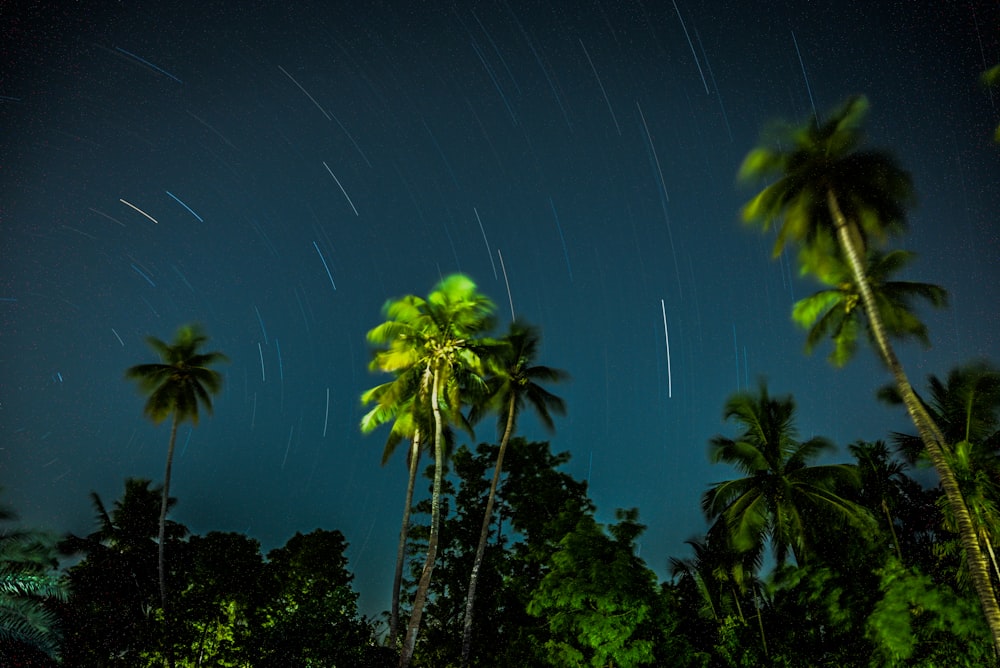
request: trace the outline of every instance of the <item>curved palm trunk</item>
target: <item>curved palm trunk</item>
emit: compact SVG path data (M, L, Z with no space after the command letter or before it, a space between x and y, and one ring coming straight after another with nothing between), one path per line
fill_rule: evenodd
M442 488L444 461L444 444L442 418L439 403L440 370L435 368L433 372L431 403L435 426L435 470L432 493L431 528L426 559L414 598L412 611L399 661L399 668L408 668L414 651L416 638L428 592L435 561L439 537L440 521L440 497Z
M947 460L944 450L946 444L943 435L916 395L887 337L872 291L865 274L861 254L852 238L850 225L843 215L834 192L830 188L827 192L827 204L835 222L838 241L849 263L863 302L868 319L880 356L890 369L901 397L938 475L950 507L954 513L961 543L964 549L971 580L978 596L993 639L995 652L1000 656L1000 608L990 580L988 564L978 541L976 532L953 470Z
M515 394L511 392L508 407L507 419L496 461L495 468L488 497L476 553L470 578L469 591L468 589L463 630L462 657L461 664L467 667L471 646L471 639L474 611L474 602L479 572L484 555L498 485L502 470L503 461L513 428L515 409Z
M173 414L165 470L158 529L158 578L161 607L164 611L164 617L169 633L170 619L166 609L165 560L165 524L168 507L170 480L171 482L172 463L179 420L178 414L175 409ZM166 647L167 666L174 666L173 653L169 641Z
M413 496L420 452L420 433L418 427L412 439L409 463L408 482L399 540L393 583L388 642L390 646L395 646L398 630L399 602L403 568L405 561L405 552L411 513Z

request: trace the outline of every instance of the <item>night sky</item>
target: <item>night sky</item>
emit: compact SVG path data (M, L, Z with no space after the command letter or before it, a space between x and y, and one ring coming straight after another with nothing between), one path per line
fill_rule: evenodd
M790 320L791 304L819 287L798 277L793 254L771 260L772 237L741 226L738 210L756 191L735 181L737 167L767 122L827 112L853 93L870 96L870 144L890 149L912 173L919 199L901 244L920 255L905 278L942 284L952 295L947 311L923 311L934 347L902 346L900 354L918 388L964 360L999 357L1000 147L990 140L1000 117L1000 92L985 91L977 77L1000 59L1000 4L993 2L831 0L827 2L636 1L511 2L149 3L8 3L0 12L0 473L4 499L28 525L83 534L95 529L90 490L111 504L130 475L161 481L169 426L154 426L142 415L143 399L122 375L127 366L156 360L143 337L171 339L179 324L198 321L230 360L214 415L179 431L171 493L180 499L172 516L195 532L244 531L270 549L317 527L342 530L365 613L387 609L406 475L402 452L384 468L379 465L385 432L361 436L359 394L388 378L369 373L366 338L387 298L427 293L442 275L464 271L496 302L501 332L513 312L543 329L542 363L569 371L573 381L554 388L570 409L551 438L553 450L572 452L569 473L589 481L600 521L611 521L615 508L638 506L647 525L640 555L663 576L669 556L688 556L684 540L705 531L698 500L708 484L735 474L706 460L707 439L735 430L720 419L726 397L766 376L772 393L796 396L801 436L826 435L843 446L908 427L904 415L872 398L889 377L866 349L843 371L803 352L804 335ZM535 421L523 419L525 436L546 438ZM477 440L494 440L494 421L479 426ZM669 372L661 300L669 326Z

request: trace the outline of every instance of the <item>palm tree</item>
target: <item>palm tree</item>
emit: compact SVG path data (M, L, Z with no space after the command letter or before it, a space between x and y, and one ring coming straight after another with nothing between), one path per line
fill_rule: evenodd
M829 359L834 366L840 367L847 363L857 350L858 334L864 320L870 341L873 335L861 305L860 296L849 267L832 257L821 280L832 287L800 300L794 305L792 316L796 323L807 329L806 352L810 353L828 336L834 344ZM886 280L904 267L915 257L913 253L901 249L886 253L876 250L869 250L866 273L883 323L888 334L901 339L913 336L928 348L930 344L926 326L914 313L913 301L920 297L936 307L944 307L947 302L947 291L936 285L918 282Z
M731 611L734 606L741 625L748 625L740 599L752 592L763 655L768 656L768 650L759 601L761 583L756 574L760 567L762 552L736 552L724 531L715 531L708 534L703 540L691 539L685 541L694 551L694 558L680 559L671 556L669 561L671 577L675 578L680 589L697 607L698 616L719 622L732 615ZM727 597L733 604L727 605Z
M869 442L858 442L848 446L848 449L857 462L857 468L861 481L861 502L870 509L878 509L883 514L892 539L897 558L903 563L902 552L895 527L895 520L892 510L905 495L906 465L890 457L888 449L883 441Z
M784 566L790 549L798 565L803 566L812 551L818 516L837 517L856 525L863 523L867 516L864 510L851 501L841 497L833 490L857 485L857 472L848 465L809 465L812 460L835 447L821 436L802 442L797 441L794 423L794 400L790 397L772 398L763 382L756 395L744 392L730 396L724 412L725 419L733 419L744 428L735 438L716 436L709 443L710 458L713 463L724 462L735 466L746 477L714 484L703 496L702 507L708 518L717 522L709 532L722 531L737 552L756 554L769 541L778 567Z
M171 345L151 335L145 340L161 359L159 363L140 364L128 368L125 373L126 378L136 381L142 393L148 395L143 413L158 425L168 416L172 416L160 510L158 534L158 574L161 605L165 608L166 593L164 559L166 516L168 510L172 463L178 425L188 419L196 426L199 420L199 406L212 413L212 396L221 391L222 375L208 366L228 359L221 353L199 351L209 339L196 324L180 327Z
M1000 509L997 504L1000 494L1000 370L985 362L975 362L952 369L945 382L933 374L929 377L930 397L926 407L952 447L947 454L954 470L973 521L980 544L989 556L994 572L1000 579L1000 572L994 547L1000 535ZM910 461L917 462L923 453L920 440L910 435L896 434L894 439L897 446ZM955 516L946 505L942 510L946 527L955 531ZM882 390L882 397L898 404L899 398L892 388Z
M860 96L851 98L822 124L815 118L802 127L785 130L776 148L761 146L749 152L738 173L742 180L778 177L743 208L743 218L768 230L773 222L781 220L774 251L779 255L788 240L801 245L800 263L804 269L822 276L828 269L822 258L848 264L866 315L876 351L891 372L897 388L940 479L958 527L969 569L998 653L1000 649L1000 607L991 587L987 561L979 546L972 520L946 453L947 441L916 395L893 348L863 263L869 243L883 241L889 234L903 231L906 209L912 198L912 180L888 153L858 149L864 137L860 127L868 109L868 100Z
M13 530L0 532L0 642L18 644L35 649L55 659L58 655L60 635L55 616L45 605L45 599L63 601L68 597L66 587L53 572L57 565L55 543L51 536L37 531ZM16 513L4 506L0 506L0 521L7 522L17 519Z
M90 494L97 526L94 531L82 537L70 534L59 545L62 555L81 560L67 572L68 584L72 592L65 617L64 661L71 665L138 665L142 653L154 646L162 646L163 629L155 616L150 614L159 598L157 571L157 538L163 488L154 487L149 479L127 478L122 495L109 509L96 491ZM164 542L174 545L188 534L185 526L167 519ZM168 511L177 502L172 496L168 501ZM109 657L116 657L112 663L101 663Z
M463 393L482 391L484 370L483 358L492 344L482 336L492 327L493 302L479 292L474 282L464 275L455 274L441 280L426 299L413 296L387 302L383 310L388 320L368 332L368 342L381 348L375 354L370 366L372 370L396 374L396 379L383 394L381 403L384 407L403 402L409 394L413 394L419 410L428 410L433 419L435 468L431 504L431 527L426 558L414 598L412 610L400 657L400 668L407 668L411 660L435 562L440 528L440 500L443 480L445 451L445 413L461 408Z
M404 396L401 401L390 405L381 404L382 396L392 390L390 382L375 387L362 394L362 404L378 402L362 419L361 426L362 433L369 433L385 422L394 420L383 451L382 462L383 467L403 440L410 440L410 446L407 455L408 479L393 582L388 639L389 646L395 646L398 626L400 592L414 488L422 449L421 430L418 426L413 411L416 402L414 395Z
M489 359L490 377L488 383L491 393L487 399L473 407L471 419L474 423L488 410L496 410L498 414L498 430L502 435L485 510L468 589L463 629L462 664L467 666L471 644L475 594L479 572L485 551L497 489L502 471L504 457L519 415L526 403L535 411L544 426L551 431L555 427L550 413L565 414L565 401L541 387L540 382L558 382L568 379L568 374L561 370L535 364L541 337L537 328L515 321L493 357Z
M361 420L360 426L363 433L368 433L391 420L392 425L384 447L381 464L385 465L403 441L409 440L410 446L407 452L408 479L394 574L389 627L387 641L390 646L395 646L398 631L399 601L414 492L420 457L428 448L426 435L433 431L432 420L427 414L416 415L419 404L416 399L415 387L405 391L394 385L398 379L374 387L362 394L362 404L376 404ZM458 422L467 429L472 430L461 413L449 412L445 425L446 459L452 443L451 423ZM396 401L389 400L392 396L399 397Z

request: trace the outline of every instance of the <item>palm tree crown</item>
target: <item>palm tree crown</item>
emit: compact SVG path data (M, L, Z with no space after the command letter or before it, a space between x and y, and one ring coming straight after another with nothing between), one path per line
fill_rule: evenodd
M506 450L515 427L518 416L526 404L531 406L547 429L555 429L551 413L565 414L565 402L541 386L541 382L558 382L568 379L568 374L561 370L535 364L541 337L538 328L516 321L511 323L509 332L488 359L490 393L472 407L470 418L475 423L489 410L496 410L498 417L498 430L501 440L488 496L468 590L463 628L462 663L468 665L471 642L478 574L483 560L492 514Z
M828 358L837 368L847 363L856 352L858 335L864 314L860 292L847 265L840 260L831 260L822 278L823 282L831 286L797 302L793 308L792 319L807 330L806 352L811 353L827 336L833 341L833 349ZM918 298L925 300L935 307L944 307L947 302L947 292L939 286L927 283L887 280L904 267L915 257L913 253L902 250L894 250L887 253L872 249L868 254L866 275L871 285L880 316L888 334L899 339L913 337L929 348L930 344L926 325L916 316L914 302ZM868 320L863 319L869 339L874 338Z
M866 97L858 96L850 99L821 125L815 118L802 127L779 127L776 139L777 148L759 147L748 153L737 175L743 181L777 178L745 206L742 213L745 221L758 224L766 231L775 220L782 220L773 253L779 255L788 240L807 247L817 244L830 244L836 238L837 216L828 205L828 194L833 193L845 218L852 227L851 236L862 256L871 239L882 241L889 235L905 230L906 209L913 201L912 181L908 173L901 169L892 156L884 152L858 150L864 138L861 126L869 107Z
M856 470L846 465L809 465L816 457L833 449L833 444L820 436L801 443L795 438L794 415L795 405L791 397L775 398L769 395L766 385L762 384L757 394L739 393L728 399L724 414L726 419L735 419L744 429L736 438L717 436L710 441L710 458L713 463L724 462L736 467L745 477L715 484L703 496L702 507L708 517L718 521L713 530L727 534L734 548L740 552L759 553L767 542L771 544L778 566L783 565L790 549L801 566L811 550L811 540L818 528L815 518L819 514L841 518L856 523L864 519L864 512L854 503L839 496L833 489L858 485Z
M156 425L172 414L178 422L189 420L197 426L199 419L199 404L208 412L212 412L212 396L221 390L222 377L220 373L207 367L213 364L226 361L226 356L219 352L201 353L200 349L209 339L197 325L187 325L179 329L173 342L169 344L153 336L146 337L147 344L161 357L161 362L135 365L126 370L126 378L137 381L141 391L149 396L143 410Z
M466 396L484 393L485 358L496 344L483 336L493 325L494 303L479 292L474 282L464 275L454 274L441 280L426 299L411 295L387 302L382 311L388 319L368 332L368 342L378 347L370 365L371 370L395 374L396 378L371 397L378 401L372 420L381 420L379 409L387 416L403 407L411 397L416 402L412 409L416 415L429 414L433 419L433 438L435 462L431 509L431 526L426 559L419 581L400 658L400 667L406 668L412 656L436 556L440 524L440 500L443 483L445 451L445 422L448 416L458 414Z

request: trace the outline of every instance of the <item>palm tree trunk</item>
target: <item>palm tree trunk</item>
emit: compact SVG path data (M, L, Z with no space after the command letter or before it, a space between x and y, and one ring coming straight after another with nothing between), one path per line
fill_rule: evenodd
M174 664L172 646L170 642L170 619L166 604L165 565L165 525L168 506L172 466L172 462L179 423L178 413L175 409L173 414L165 470L158 530L158 577L161 606L164 612L164 619L167 626L168 636L165 652L168 666L172 668Z
M172 421L165 470L158 529L158 575L161 606L165 608L165 562L164 558L165 536L165 524L168 507L170 480L171 481L172 462L178 426L178 417L175 411Z
M432 494L431 527L426 558L425 562L414 598L410 619L400 656L399 668L408 668L415 648L415 642L428 592L435 561L439 537L440 523L440 498L443 480L444 458L444 443L442 419L439 403L439 397L441 374L436 366L433 372L431 403L435 426L435 469Z
M945 455L946 443L941 432L915 393L888 339L869 283L865 274L861 254L852 238L850 226L843 214L833 190L827 189L827 204L835 223L838 241L849 263L863 302L872 334L881 357L891 371L901 397L939 477L949 505L954 513L961 543L964 549L971 580L978 596L993 639L996 654L1000 656L1000 608L990 580L988 564L979 543L969 511L961 493L956 477Z
M731 584L731 591L732 595L741 623L745 626L746 624L746 620L743 613L738 594L734 585Z
M881 500L881 507L886 517L898 558L901 564L903 563L903 559L900 546L894 526L893 520L884 496Z
M982 543L985 547L989 555L993 569L993 573L1000 579L1000 568L997 561L993 545L988 534L984 532L982 539Z
M514 420L516 394L512 391L510 395L506 424L497 456L494 473L491 483L476 553L472 569L467 597L463 630L462 655L461 666L467 666L470 652L474 610L474 602L479 572L484 555L496 493L502 470L504 456L512 432Z
M395 646L398 630L399 602L406 547L413 496L420 452L420 435L419 428L417 428L412 439L409 463L408 483L397 551L397 558L394 573L388 641L390 646Z
M761 612L760 608L760 604L758 599L756 585L754 585L754 603L763 650L765 657L769 657L769 653L765 635Z

